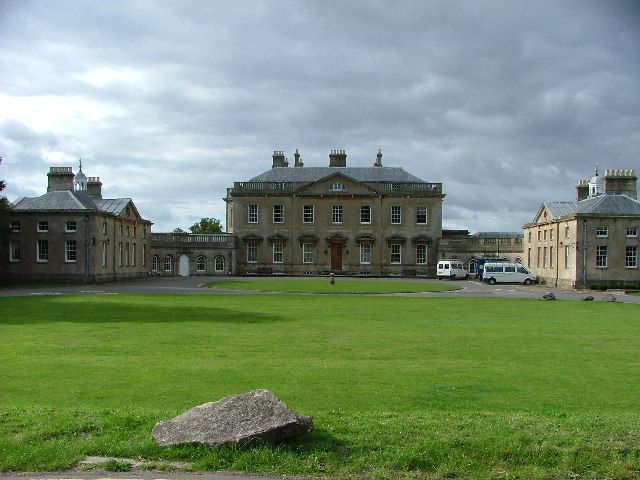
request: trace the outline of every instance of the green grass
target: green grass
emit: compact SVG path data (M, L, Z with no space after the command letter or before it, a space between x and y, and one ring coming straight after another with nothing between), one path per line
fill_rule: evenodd
M374 279L358 279L337 277L334 284L330 284L330 278L323 278L293 279L289 278L277 279L270 278L223 281L217 281L206 284L211 288L273 292L324 294L372 294L395 293L435 292L459 290L461 287L450 282L442 283L414 282Z
M640 478L640 308L631 304L479 298L437 298L280 295L88 295L0 299L0 471L55 470L69 467L86 455L192 462L199 469L363 478ZM297 441L277 446L257 444L216 449L200 446L159 448L148 435L154 424L195 405L256 388L268 388L301 414L313 416L315 431Z

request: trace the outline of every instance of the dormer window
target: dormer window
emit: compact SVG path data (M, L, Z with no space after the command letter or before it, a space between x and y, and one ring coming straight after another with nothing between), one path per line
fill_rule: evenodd
M345 185L341 182L334 182L330 187L329 191L346 191L346 189Z

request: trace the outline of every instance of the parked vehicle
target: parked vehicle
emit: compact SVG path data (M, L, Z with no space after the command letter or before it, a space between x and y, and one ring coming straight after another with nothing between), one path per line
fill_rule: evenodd
M468 277L468 273L464 265L461 261L457 260L443 260L438 262L437 267L437 276L440 281L444 278L448 278L452 280L459 278L465 279Z
M489 262L493 263L504 262L511 262L511 259L504 257L496 258L485 257L476 259L475 268L475 278L483 280L484 265Z
M497 283L522 283L526 285L531 285L533 282L535 277L522 265L518 263L506 262L491 263L487 262L484 266L484 270L483 281L487 281L490 285L494 285Z

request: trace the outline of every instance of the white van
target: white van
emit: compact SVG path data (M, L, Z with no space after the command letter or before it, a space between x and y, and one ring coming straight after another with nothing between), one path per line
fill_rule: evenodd
M464 265L461 261L457 260L443 260L438 262L437 267L437 276L440 281L443 278L448 278L452 280L457 278L461 278L466 279L468 276L468 272Z
M491 263L487 262L484 266L484 271L482 279L492 285L499 283L523 283L526 285L531 285L535 278L524 266L518 263L510 263L506 262L502 263Z

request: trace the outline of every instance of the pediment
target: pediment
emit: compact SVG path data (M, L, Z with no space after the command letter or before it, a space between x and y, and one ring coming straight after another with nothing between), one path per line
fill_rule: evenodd
M534 218L532 223L537 224L543 223L547 223L556 219L543 202L539 208Z
M318 180L302 186L296 193L299 195L333 195L338 196L351 195L359 195L376 196L380 194L374 189L350 177L339 172L335 172Z

